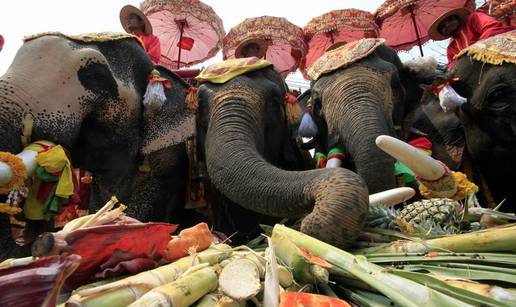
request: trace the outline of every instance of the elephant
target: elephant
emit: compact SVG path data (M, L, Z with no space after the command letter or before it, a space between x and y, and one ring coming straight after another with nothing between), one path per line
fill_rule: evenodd
M405 140L409 134L411 122L424 90L419 85L430 83L435 74L435 65L430 65L426 62L414 66L403 65L394 49L387 46L380 39L363 39L327 52L313 65L315 73L318 64L331 66L335 54L342 52L341 58L350 58L349 54L366 49L370 52L340 66L334 65L331 69L315 75L311 83L312 117L318 128L318 133L313 139L316 145L316 150L326 153L330 149L336 147L343 148L345 155L344 165L359 174L366 182L370 193L375 193L394 188L398 185L394 173L394 160L376 146L375 139L380 135L389 135ZM348 50L349 46L360 46L356 48Z
M188 168L188 161L184 141L195 132L195 114L186 109L185 92L189 85L176 75L163 67L153 65L138 39L132 35L103 33L69 36L58 33L45 33L27 38L5 74L0 79L0 151L15 153L22 151L21 137L23 116L29 112L34 119L31 140L47 140L61 145L70 151L74 167L85 168L93 173L90 210L97 210L113 195L127 205L126 214L141 221L167 221L182 208ZM159 109L143 107L143 99L152 69L157 69L172 85L165 89L166 100ZM15 255L19 250L10 236L9 220L6 215L0 215L0 259ZM151 171L141 173L138 168L145 160Z
M284 99L287 90L283 78L270 66L240 74L224 83L217 83L204 79L198 90L197 136L201 155L205 160L209 180L213 209L219 222L215 227L230 234L236 233L241 235L238 240L245 241L258 233L257 224L271 224L285 218L292 220L302 219L300 227L301 231L338 247L347 247L358 235L368 207L368 190L363 180L350 170L340 169L303 170L303 160L292 132L293 125L289 124Z
M516 87L516 62L513 55L516 48L514 41L516 30L478 42L462 52L458 57L455 65L451 71L451 75L460 78L452 86L460 96L467 98L467 102L461 105L455 111L464 128L467 151L474 167L483 177L486 184L480 186L481 190L487 186L495 205L505 199L502 210L516 212L516 196L512 182L509 178L513 177L516 171L516 111L515 107ZM493 53L491 58L484 56L489 53ZM504 56L504 54L512 54L512 56ZM493 63L493 59L501 60Z

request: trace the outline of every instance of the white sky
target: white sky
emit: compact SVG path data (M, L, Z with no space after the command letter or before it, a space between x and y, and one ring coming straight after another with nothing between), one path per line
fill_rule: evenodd
M0 53L0 75L6 71L22 43L22 38L27 35L49 31L58 31L68 34L75 34L91 32L112 31L123 32L119 19L119 10L126 4L138 5L141 1L121 0L2 0L0 6L0 33L5 37L5 43L3 49ZM246 0L203 0L203 2L211 6L218 15L222 18L226 32L246 18L267 15L287 18L291 22L302 27L312 18L336 9L355 8L373 12L385 0L258 0L254 1ZM297 73L289 76L287 80L290 85L306 88L307 82L301 78L301 74ZM424 46L425 55L430 54L437 55L444 50L442 44L431 43ZM409 53L400 53L401 59L408 59L419 56L418 50L413 50ZM203 66L223 59L220 51L216 57L203 64Z

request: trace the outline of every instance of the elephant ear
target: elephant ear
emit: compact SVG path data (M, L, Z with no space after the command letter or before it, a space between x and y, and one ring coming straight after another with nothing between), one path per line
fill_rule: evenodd
M157 65L156 69L160 72L161 77L168 79L171 84L171 89L165 89L166 100L162 107L156 110L149 109L145 109L143 117L144 125L144 138L141 153L146 155L167 147L175 145L183 142L195 134L195 114L186 108L186 90L191 86L175 74L163 67Z

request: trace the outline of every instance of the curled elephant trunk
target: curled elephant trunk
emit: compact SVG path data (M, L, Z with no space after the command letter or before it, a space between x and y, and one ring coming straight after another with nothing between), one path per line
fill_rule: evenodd
M361 223L367 212L368 202L368 191L363 181L357 174L345 169L323 169L311 171L286 171L272 165L262 157L264 127L262 115L263 100L250 89L234 87L218 93L211 102L211 113L206 138L206 160L208 173L213 184L228 198L243 207L259 213L271 216L295 218L304 216L300 229L305 233L340 247L348 246L357 236L361 227Z
M391 135L394 131L390 117L392 113L392 98L390 94L390 86L383 75L373 73L365 68L357 67L351 72L344 71L324 92L322 99L323 103L322 110L327 122L329 135L338 136L340 143L344 146L344 150L349 154L355 170L366 182L370 193L376 193L397 187L394 173L394 160L375 145L375 138L380 135Z

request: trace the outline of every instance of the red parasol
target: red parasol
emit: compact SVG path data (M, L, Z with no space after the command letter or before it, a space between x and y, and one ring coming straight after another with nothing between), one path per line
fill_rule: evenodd
M4 39L2 35L0 35L0 52L2 50L4 43Z
M308 41L308 50L306 60L302 63L300 68L303 74L307 78L305 70L309 67L330 48L332 49L342 43L350 42L364 38L374 38L378 36L378 28L371 13L356 9L345 9L341 10L335 10L314 18L304 26L305 39Z
M303 36L302 29L291 23L284 18L267 16L260 16L262 17L248 18L231 29L223 41L223 53L224 59L228 59L235 58L235 53L243 43L254 40L262 40L266 42L266 47L264 58L273 63L274 67L282 76L286 76L287 74L296 70L306 53L306 46Z
M509 25L516 25L516 1L512 0L488 0L481 6L476 10L483 12L492 16L498 19L503 20Z
M167 67L170 69L194 65L214 56L222 46L222 39L225 34L222 21L219 16L215 13L211 7L197 0L146 0L140 4L140 8L150 21L154 31L154 35L159 37L161 45L161 56L159 64Z
M474 2L470 0L386 0L377 10L375 13L376 22L380 25L380 37L386 39L386 44L397 50L409 50L418 44L420 50L421 56L423 56L422 45L429 40L428 31L431 24L439 17L450 10L462 7L474 8Z

